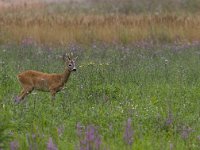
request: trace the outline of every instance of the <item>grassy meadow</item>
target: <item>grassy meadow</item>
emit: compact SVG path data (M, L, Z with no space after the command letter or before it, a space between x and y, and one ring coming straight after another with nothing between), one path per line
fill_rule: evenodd
M142 9L135 12L130 8L128 13L123 10L113 13L109 7L102 12L98 8L105 8L97 1L94 11L84 7L77 12L73 10L79 6L75 5L73 9L68 6L55 4L41 5L31 8L24 6L2 10L0 14L0 150L24 150L28 149L35 150L103 150L127 150L131 149L144 150L198 150L200 145L200 18L195 9L185 8L180 5L179 11L169 13L171 10L157 14L151 11L143 13ZM77 71L72 73L64 89L57 94L53 106L49 93L34 91L20 104L15 104L14 99L19 93L21 89L16 76L20 72L31 69L49 73L60 73L64 72L65 65L62 59L63 54L71 51L78 58L76 63Z

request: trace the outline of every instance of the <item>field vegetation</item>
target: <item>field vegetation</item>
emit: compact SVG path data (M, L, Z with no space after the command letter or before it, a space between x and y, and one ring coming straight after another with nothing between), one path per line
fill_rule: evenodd
M129 149L168 150L197 150L200 146L200 39L200 28L199 5L198 0L188 1L175 1L167 0L160 2L155 0L150 3L145 0L138 0L112 1L89 1L83 1L54 3L32 3L31 8L28 2L21 5L11 6L7 5L0 10L0 149L23 150L29 149L38 150L46 149L51 150L69 150L73 149L86 150L125 150ZM76 72L72 73L64 89L57 95L53 105L50 94L44 92L34 91L20 104L14 103L14 99L19 93L21 89L16 77L18 73L30 69L50 73L63 73L65 68L62 56L67 52L73 52L74 56L78 56Z

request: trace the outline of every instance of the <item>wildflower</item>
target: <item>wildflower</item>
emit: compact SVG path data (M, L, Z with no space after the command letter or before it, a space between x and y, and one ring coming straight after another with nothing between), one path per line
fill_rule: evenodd
M19 145L17 141L13 141L11 142L10 143L10 150L17 150L19 147Z
M77 123L76 129L78 137L80 137L82 134L82 128L80 123Z
M173 115L171 111L169 111L169 113L165 123L166 126L168 126L172 125L173 121Z
M166 58L165 60L165 64L168 64L168 60Z
M109 64L110 63L106 63L104 64L108 66Z
M29 146L29 149L38 149L38 147L36 139L37 138L36 134L32 134L31 136L28 134L26 134L27 141Z
M133 144L133 134L134 134L131 123L131 119L129 118L126 123L125 128L124 134L123 138L126 144L131 145Z
M82 128L79 122L77 125L77 134L79 138L79 145L80 143L79 148L81 150L91 150L96 149L94 150L99 150L101 145L101 138L99 134L98 133L98 132L94 126L92 125L87 126L86 130L84 131L86 132L82 132Z
M59 126L57 129L58 135L61 136L62 136L62 135L64 131L64 126L62 125L63 126Z
M34 40L32 38L28 37L28 38L23 39L21 43L23 47L24 46L27 47L25 46L30 46L34 44Z
M89 62L88 65L94 65L96 63L92 62Z
M92 46L94 49L98 47L96 46L98 45L94 44Z
M95 137L95 128L92 126L88 126L87 128L86 135L86 139L89 141L93 141Z
M183 140L186 140L189 136L189 135L193 130L190 128L184 128L181 133L181 138L182 136Z
M4 61L0 61L0 64L5 64L5 62Z
M197 139L200 141L200 135L196 137L198 138Z
M36 139L36 135L34 134L32 134L32 139Z
M56 146L53 142L51 137L50 137L48 142L47 145L47 150L58 150Z
M190 133L186 130L183 130L181 134L181 137L185 140L188 138L189 134Z
M95 140L95 149L98 150L100 149L101 141L101 140L100 136L97 136Z
M168 149L173 150L174 145L172 145L174 144L170 142L169 148L170 146L170 148Z
M109 126L110 131L113 131L113 127L111 123Z

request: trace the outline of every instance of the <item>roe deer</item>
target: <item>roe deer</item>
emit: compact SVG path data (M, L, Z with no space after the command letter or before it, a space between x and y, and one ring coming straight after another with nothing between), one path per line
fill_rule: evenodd
M52 99L55 99L55 94L61 90L64 86L68 79L72 71L76 71L75 62L77 58L73 59L68 55L64 55L64 57L63 58L66 64L66 67L64 73L60 74L50 74L32 70L25 71L17 75L19 81L23 89L22 90L20 94L16 97L15 102L19 103L22 100L30 93L34 90L46 91L51 93Z

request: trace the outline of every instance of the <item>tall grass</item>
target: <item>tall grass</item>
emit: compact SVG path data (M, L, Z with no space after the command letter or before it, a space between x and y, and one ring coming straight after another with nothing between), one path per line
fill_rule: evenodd
M156 42L166 43L175 42L173 41L185 42L198 41L200 38L200 19L199 15L185 15L181 16L173 15L124 15L117 14L113 15L73 15L65 13L63 14L39 14L35 13L27 14L24 13L20 14L13 14L9 15L2 14L0 17L1 24L0 25L0 32L2 36L0 36L0 43L7 43L10 41L14 41L18 43L22 42L22 40L28 37L32 38L39 43L65 44L74 43L78 43L87 44L98 41L110 43L116 42L125 43L131 43L143 40L148 40L150 39Z
M83 2L83 5L77 5L81 2L75 3L54 3L46 4L42 2L29 4L28 2L23 5L18 5L15 7L8 7L7 9L0 11L0 44L12 42L21 43L26 38L33 38L37 43L60 44L65 45L71 43L89 44L97 41L111 43L115 42L124 43L131 43L139 41L145 41L150 39L156 42L168 43L176 41L183 42L200 41L200 18L198 12L194 13L190 11L180 12L182 11L157 11L156 9L157 5L161 6L166 5L162 2L153 1L151 6L153 11L142 12L141 10L139 14L130 10L130 13L126 13L120 10L116 11L101 12L101 10L110 10L112 9L105 6L114 6L118 4L117 6L126 9L126 6L131 8L141 4L145 3L146 5L142 5L146 11L148 9L144 7L150 2L144 1L138 1L126 0L122 2L119 1L115 2L111 0L106 2L96 1L89 1ZM197 3L195 6L199 6ZM102 9L97 8L102 7ZM173 4L168 3L169 5Z

